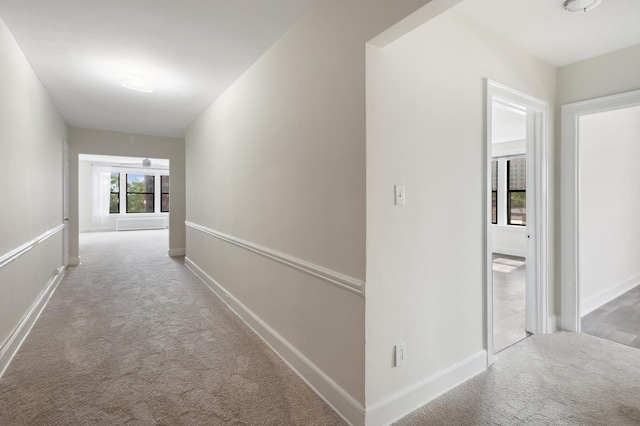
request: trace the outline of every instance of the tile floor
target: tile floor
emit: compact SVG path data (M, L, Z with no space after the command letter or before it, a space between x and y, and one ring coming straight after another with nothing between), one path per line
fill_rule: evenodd
M494 339L494 352L498 352L527 337L525 329L525 306L526 263L525 258L493 253L493 277Z
M582 332L633 347L640 348L640 286L637 286L631 290L583 317L581 323Z

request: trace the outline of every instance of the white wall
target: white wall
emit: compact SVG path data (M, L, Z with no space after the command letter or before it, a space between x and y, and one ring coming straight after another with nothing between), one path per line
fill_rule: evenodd
M152 217L169 217L169 213L164 213L160 211L160 175L169 175L169 170L150 169L131 167L116 167L112 168L112 172L121 174L121 206L119 214L113 214L105 215L105 220L100 221L95 218L93 207L94 198L93 171L92 164L101 164L94 161L88 161L80 160L78 163L78 210L79 232L89 232L116 231L116 222L118 218L133 217L131 218ZM154 175L156 184L155 187L155 213L142 213L126 214L126 174L135 174Z
M601 113L582 116L579 120L580 143L579 148L579 264L581 315L588 313L640 283L640 222L637 217L640 210L640 193L637 188L640 181L640 168L637 163L640 156L640 106Z
M0 165L4 178L0 190L2 205L0 209L0 265L7 254L62 224L62 164L63 142L67 136L67 126L4 23L0 21ZM54 269L62 266L62 230L4 266L0 267L0 374L2 369L6 348L5 344L40 295L52 280Z
M563 67L558 69L558 106L570 103L636 90L640 88L640 44Z
M428 0L405 0L390 2L383 0L320 0L229 89L190 126L186 133L188 221L294 257L358 281L365 280L365 42L424 4ZM364 403L364 297L300 273L292 274L290 269L190 227L187 236L187 256L309 360L360 405Z
M555 97L555 69L523 53L504 41L476 27L454 12L447 12L382 49L369 46L367 50L367 296L366 329L366 400L375 415L414 394L416 404L424 403L423 395L443 391L447 380L459 380L463 371L457 363L472 365L483 352L486 326L484 288L486 250L483 238L486 203L486 151L485 122L486 110L486 77L553 104ZM407 363L400 367L393 367L393 346L401 342L407 343ZM406 205L398 208L393 203L393 184L406 185ZM451 368L461 375L449 374Z
M186 246L185 223L185 173L184 140L164 137L144 135L133 135L109 131L75 128L71 127L69 131L69 141L71 157L70 192L70 215L71 219L70 234L70 258L78 260L79 255L78 238L80 226L79 190L86 190L86 181L79 185L79 154L92 154L101 155L161 158L170 160L171 181L170 179L171 204L169 218L169 252L176 255L183 254Z

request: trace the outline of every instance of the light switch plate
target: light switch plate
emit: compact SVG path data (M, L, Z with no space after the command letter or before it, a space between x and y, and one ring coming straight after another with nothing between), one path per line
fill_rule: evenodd
M403 185L396 184L397 185L394 185L395 201L395 206L405 205L406 194L405 191L405 186Z
M394 366L399 366L405 363L406 361L406 343L395 344L394 359Z

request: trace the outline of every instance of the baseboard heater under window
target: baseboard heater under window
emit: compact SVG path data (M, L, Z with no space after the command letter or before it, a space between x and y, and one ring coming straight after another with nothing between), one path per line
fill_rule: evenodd
M166 228L166 217L143 217L141 218L120 218L116 219L116 231L137 230L164 229Z

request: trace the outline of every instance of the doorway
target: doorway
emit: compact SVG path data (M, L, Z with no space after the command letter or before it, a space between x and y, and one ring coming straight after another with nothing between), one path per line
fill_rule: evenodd
M494 352L496 353L527 337L526 326L526 293L527 209L526 197L527 193L526 116L526 108L494 97L491 107L492 120L491 127L491 189L492 211L491 219L492 247L492 271L494 338Z
M169 160L165 159L78 154L78 225L80 241L98 233L110 233L115 234L124 231L155 231L160 232L160 249L166 251L170 245L168 233L170 208L170 169ZM131 234L143 238L150 237L151 233L138 232Z
M547 227L546 200L546 103L498 83L488 80L487 88L487 188L488 223L486 227L487 239L487 348L490 356L521 340L531 333L547 333L546 306L546 231Z
M640 274L636 261L640 248L637 237L640 233L640 227L636 225L636 213L640 206L640 196L636 196L634 185L637 181L635 160L640 152L636 142L640 131L640 91L636 91L562 106L562 201L562 254L563 264L561 327L570 331L581 331L631 346L640 347L640 330L636 325L640 316L638 297Z

